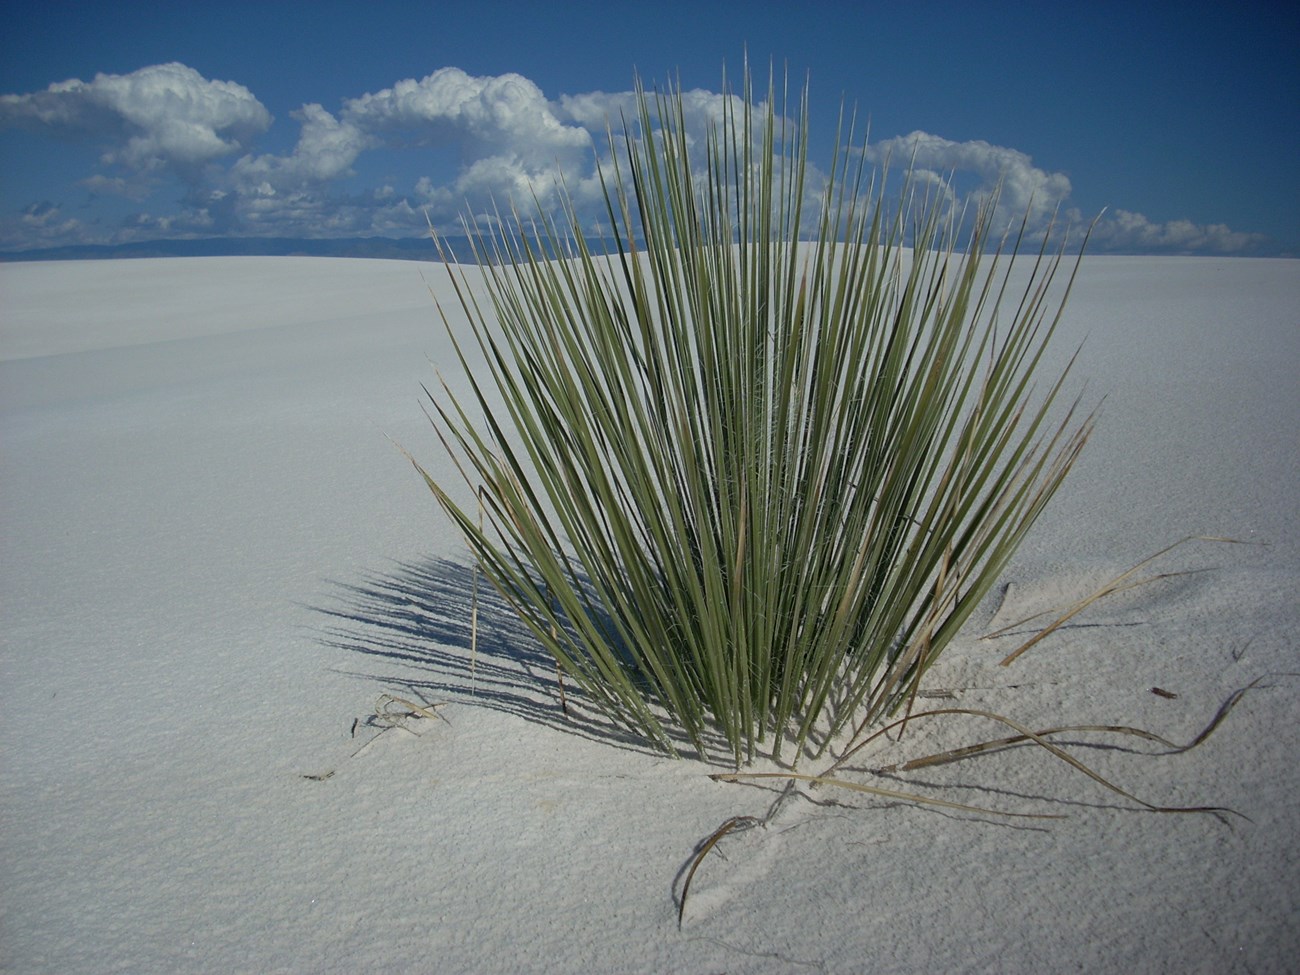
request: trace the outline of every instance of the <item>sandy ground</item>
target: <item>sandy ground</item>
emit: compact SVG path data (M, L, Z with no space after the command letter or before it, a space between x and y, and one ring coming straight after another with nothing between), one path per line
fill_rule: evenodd
M1078 372L1105 403L1094 442L986 605L933 673L930 688L958 706L993 709L1030 724L1134 723L1181 743L1195 737L1233 692L1262 677L1205 745L1172 757L1157 746L1077 747L1080 757L1150 803L1229 806L1242 816L1156 815L1112 794L1038 750L1019 749L917 773L877 776L875 767L1001 732L972 720L934 721L863 757L854 778L978 805L1069 816L1061 820L1009 820L819 789L786 802L766 826L728 835L698 870L679 930L677 901L694 848L730 816L765 814L779 786L715 783L702 763L666 759L558 707L550 667L501 606L487 599L472 667L467 632L473 580L464 549L390 437L435 466L441 453L420 409L420 384L454 368L427 289L445 287L437 265L282 257L0 265L0 968L11 973L450 972L1288 972L1300 955L1300 777L1296 757L1300 611L1300 261L1088 258L1056 350L1061 357L1086 338ZM993 625L1071 601L1181 536L1226 535L1250 544L1187 543L1157 563L1160 571L1200 570L1099 603L1008 668L996 666L1018 639L980 640ZM436 718L417 717L381 695L437 703Z

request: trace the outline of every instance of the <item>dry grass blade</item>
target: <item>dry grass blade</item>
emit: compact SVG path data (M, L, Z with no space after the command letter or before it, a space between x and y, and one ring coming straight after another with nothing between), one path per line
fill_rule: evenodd
M992 809L944 800L933 797L872 786L826 775L815 775L791 772L730 772L710 775L715 781L732 782L766 779L801 781L817 785L829 785L884 798L944 808L982 815L1029 819L1062 819L1067 817L1060 814L1025 813Z
M1232 693L1224 702L1206 727L1187 744L1179 745L1159 735L1136 727L1108 725L1078 725L1049 728L1034 732L1040 738L1065 734L1093 733L1129 735L1160 744L1168 748L1167 755L1183 754L1205 742L1226 718L1231 711L1248 692L1257 688L1262 681L1274 676L1286 676L1286 674L1266 674ZM910 771L945 764L992 751L1032 741L1030 737L1018 734L954 749L893 765L881 767L875 770L882 773Z
M986 718L1010 727L1024 739L1032 742L1047 750L1052 755L1092 779L1105 788L1153 812L1170 813L1195 813L1228 814L1248 818L1233 810L1225 807L1205 806L1182 807L1160 806L1146 801L1119 787L1039 734L1012 720L996 713L978 709L951 708L935 710L912 716L910 720L922 717L949 715L966 715ZM1195 744L1204 739L1222 719L1221 715L1216 717L1212 725Z
M1130 581L1131 577L1143 568L1179 546L1192 541L1202 541L1231 544L1243 544L1240 540L1223 537L1193 535L1183 538L1139 562L1092 593L1071 606L1051 624L1040 631L1001 661L1000 666L1007 666L1027 651L1093 604L1106 597L1122 591L1127 591L1163 579L1172 578L1188 574L1184 572L1164 573L1137 580ZM1047 614L1039 613L1016 622L985 635L982 639L992 639L1005 634Z
M875 771L882 773L909 771L946 764L985 753L1032 741L1030 737L1023 735L1015 735L978 743L911 760L898 764L878 767ZM1097 733L1130 735L1161 744L1172 750L1171 754L1185 750L1159 735L1134 727L1106 725L1076 725L1050 728L1037 731L1035 735L1041 738L1064 734Z
M697 870L707 855L725 835L739 828L750 829L762 821L753 816L736 816L727 820L702 843L693 860L684 881L678 912L678 928L682 926L687 898L691 883Z
M1235 706L1248 692L1257 688L1261 682L1272 677L1287 676L1300 676L1300 674L1291 672L1279 672L1262 675L1244 687L1240 688L1227 698L1207 727L1189 744L1176 748L1173 754L1180 754L1195 748L1206 740L1217 728Z
M435 709L444 705L441 703L426 705L418 704L407 699L384 693L380 698L376 708L376 717L382 720L399 720L409 717L421 716L442 721L450 725L447 718ZM394 712L391 705L396 705L408 709L407 713Z

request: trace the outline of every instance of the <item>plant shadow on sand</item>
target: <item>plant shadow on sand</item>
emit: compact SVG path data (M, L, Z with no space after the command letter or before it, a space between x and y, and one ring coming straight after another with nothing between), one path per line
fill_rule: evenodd
M341 671L352 676L400 687L427 704L450 701L505 712L566 733L644 753L660 755L648 742L602 717L572 680L560 680L555 661L496 589L473 566L442 558L416 562L396 562L390 572L368 574L360 583L329 583L340 596L337 606L310 608L334 621L322 631L323 644L397 664L390 672Z

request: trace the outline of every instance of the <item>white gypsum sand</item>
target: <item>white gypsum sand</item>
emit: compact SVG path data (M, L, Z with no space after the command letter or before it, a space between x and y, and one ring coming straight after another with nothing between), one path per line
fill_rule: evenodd
M777 787L711 782L705 765L653 755L559 709L550 668L496 601L480 590L478 643L471 668L468 632L474 589L464 548L389 436L434 466L443 455L420 410L420 384L456 370L426 287L446 288L441 267L400 262L274 258L0 265L0 742L0 968L26 972L538 972L1284 971L1300 953L1300 801L1294 676L1264 680L1202 747L1172 758L1080 747L1076 754L1142 798L1163 805L1228 805L1250 820L1147 814L1037 750L1019 749L873 782L981 806L1069 815L1065 821L1008 821L830 792L786 803L774 823L726 837L697 871L680 932L673 900L694 847L730 816L764 814ZM1107 403L1081 462L1014 560L997 595L934 669L927 686L954 692L939 705L994 709L1029 725L1133 723L1182 743L1198 734L1229 694L1263 675L1299 671L1300 519L1300 262L1276 260L1087 258L1054 353L1062 357L1087 338L1077 373ZM989 626L1067 603L1187 534L1225 535L1257 545L1181 545L1152 570L1205 569L1102 601L1005 669L1016 636L980 641ZM1005 732L974 720L946 718L861 757L865 769ZM439 707L420 718L382 694Z

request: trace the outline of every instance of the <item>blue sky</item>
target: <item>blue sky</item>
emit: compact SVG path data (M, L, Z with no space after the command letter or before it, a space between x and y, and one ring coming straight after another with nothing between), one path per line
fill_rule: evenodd
M870 119L873 151L918 147L918 166L955 175L962 189L981 190L1002 177L1010 206L1034 197L1042 214L1049 202L1085 221L1107 206L1093 248L1128 252L1261 254L1300 253L1300 15L1274 4L1239 3L819 2L782 3L442 2L435 0L78 3L30 0L9 5L0 55L0 250L197 236L415 236L424 230L424 214L447 227L461 209L550 179L559 169L579 194L592 175L591 135L625 102L635 69L649 82L679 77L703 118L716 102L724 64L737 76L745 52L764 78L770 61L811 83L815 161L826 164L842 97Z

